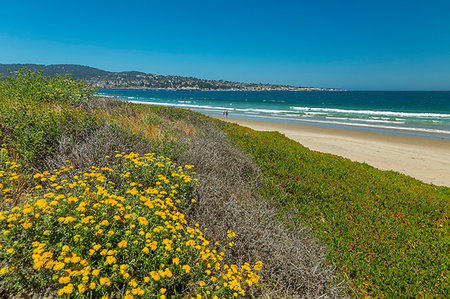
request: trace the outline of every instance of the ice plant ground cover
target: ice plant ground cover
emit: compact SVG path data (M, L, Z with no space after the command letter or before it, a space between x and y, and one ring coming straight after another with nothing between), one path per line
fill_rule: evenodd
M265 180L259 191L263 197L271 199L279 205L280 219L293 214L297 221L307 223L313 231L328 247L328 259L349 281L352 289L351 296L389 297L429 297L448 298L450 294L450 249L449 236L450 188L430 185L393 171L382 171L368 165L355 162L336 156L312 151L276 132L259 132L232 124L223 124L224 129L230 138L249 153L261 168Z
M1 286L18 293L35 290L45 290L49 293L56 292L59 296L120 297L132 298L137 295L163 298L172 296L189 295L200 297L240 297L257 284L260 278L255 271L261 271L262 263L258 262L252 266L245 262L242 267L223 263L224 252L218 244L210 244L197 225L189 227L180 209L183 205L194 204L188 196L194 182L188 174L191 165L178 166L165 157L158 157L153 154L146 155L117 153L108 158L108 163L99 167L93 166L89 172L76 172L67 160L67 166L33 175L36 184L34 194L17 206L10 204L9 196L20 181L17 169L22 166L9 160L6 149L2 149L0 180L2 184L0 222L0 264ZM236 235L229 230L228 237L232 240Z

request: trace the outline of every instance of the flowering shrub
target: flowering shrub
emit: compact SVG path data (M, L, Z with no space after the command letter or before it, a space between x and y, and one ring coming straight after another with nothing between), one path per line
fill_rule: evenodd
M188 199L194 180L186 172L194 166L177 166L167 158L148 154L144 155L117 153L112 157L108 157L109 164L100 168L93 166L89 172L76 172L67 160L67 166L33 175L37 184L34 188L35 193L24 205L11 208L4 208L0 215L0 287L14 293L47 289L61 296L78 297L84 296L97 298L142 296L164 298L172 296L221 297L241 297L259 281L259 276L253 272L261 270L263 264L259 261L252 267L247 263L240 267L223 263L224 251L220 251L218 242L213 246L204 237L198 224L190 228L179 209L196 201ZM228 237L233 239L235 234L229 230Z

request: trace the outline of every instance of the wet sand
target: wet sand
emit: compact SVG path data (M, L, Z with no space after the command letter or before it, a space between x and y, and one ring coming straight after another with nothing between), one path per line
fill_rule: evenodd
M329 153L341 156L357 162L363 162L382 170L393 170L411 176L424 182L436 185L450 187L450 141L424 138L409 137L340 129L335 129L312 126L255 121L218 117L216 118L231 122L260 131L276 131L312 150L325 153Z

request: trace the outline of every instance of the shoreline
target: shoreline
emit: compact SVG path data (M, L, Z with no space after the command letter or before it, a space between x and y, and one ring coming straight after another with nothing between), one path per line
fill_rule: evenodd
M315 126L246 120L212 116L217 119L238 124L259 131L276 131L312 150L341 156L357 162L366 163L381 170L392 170L415 178L426 183L431 183L435 185L450 187L450 141L445 140L403 136L376 133L352 130L320 127Z
M249 91L253 92L253 91L257 92L266 91L294 91L292 92L301 91L348 91L343 89L323 88L309 88L305 87L305 88L300 87L295 89L281 89L283 88L277 89L236 89L232 88L228 89L207 89L185 88L150 88L128 87L106 88L102 88L96 87L100 90L135 90L142 91L140 90L159 91Z

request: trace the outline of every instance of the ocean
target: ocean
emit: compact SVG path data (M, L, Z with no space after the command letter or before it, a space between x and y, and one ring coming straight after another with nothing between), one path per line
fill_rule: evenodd
M332 128L347 129L379 133L450 140L450 91L202 91L156 90L99 90L98 95L111 97L115 97L121 100L137 103L187 108L207 115L222 116L226 110L229 118L308 125Z

